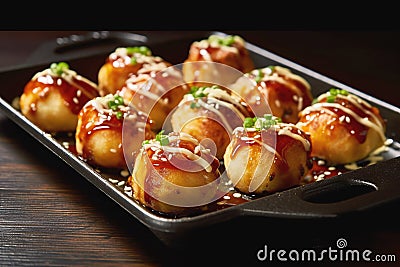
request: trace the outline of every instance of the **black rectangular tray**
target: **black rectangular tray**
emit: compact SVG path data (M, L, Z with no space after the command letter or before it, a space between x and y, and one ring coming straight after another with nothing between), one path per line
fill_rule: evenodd
M35 73L48 67L51 62L67 61L74 70L93 81L97 81L97 73L106 58L116 47L123 46L146 45L150 47L155 55L159 55L174 64L182 63L187 55L190 44L194 41L206 38L211 34L225 34L221 32L207 31L197 31L180 35L151 35L147 36L128 32L104 32L90 32L86 35L61 38L53 42L44 43L30 58L31 63L0 70L0 82L2 86L0 102L0 108L7 116L104 193L152 231L159 238L168 244L172 243L184 235L221 223L228 223L239 218L249 218L316 219L332 219L367 210L400 198L400 180L398 176L400 169L400 147L399 143L400 129L400 109L346 85L338 82L247 42L247 47L257 68L272 65L285 66L303 77L310 83L313 95L317 96L333 87L344 89L363 98L379 108L383 117L387 120L387 137L393 141L384 154L384 160L328 179L305 185L256 199L246 203L194 216L179 218L168 218L155 214L137 203L111 177L97 171L74 155L62 144L62 140L42 131L23 116L12 104L13 100L21 94L25 84Z

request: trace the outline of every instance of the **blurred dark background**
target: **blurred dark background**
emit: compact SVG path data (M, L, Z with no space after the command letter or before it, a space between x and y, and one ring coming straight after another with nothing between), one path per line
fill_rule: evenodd
M227 30L222 32L240 35L249 42L253 44L330 78L357 89L391 104L400 107L400 99L398 95L400 80L400 31L395 30L290 30ZM38 48L45 42L54 41L58 38L74 35L84 34L88 31L52 31L0 31L0 69L25 63ZM178 36L186 31L132 31L133 33L148 34L163 36ZM46 58L45 52L42 59Z

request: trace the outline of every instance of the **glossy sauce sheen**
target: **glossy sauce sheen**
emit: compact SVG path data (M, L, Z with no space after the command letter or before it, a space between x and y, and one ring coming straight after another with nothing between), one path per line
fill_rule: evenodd
M171 152L162 150L162 149L154 151L152 149L148 149L147 152L148 157L152 165L157 168L168 168L175 169L176 165L170 163L177 163L181 166L186 169L194 170L197 169L202 170L204 169L199 169L198 165L195 161L188 159L185 155L178 152ZM185 140L178 140L168 144L169 147L173 147L186 149L190 151L194 154L197 154L193 151L195 151L196 144L192 142ZM211 154L204 154L206 153L200 155L208 162L211 162L211 166L212 168L211 172L215 172L219 166L219 161L215 158L213 158ZM185 164L184 166L180 165L181 164Z
M341 174L349 171L349 169L346 169L344 165L336 166L332 166L328 165L324 160L314 157L316 158L312 158L312 166L302 181L303 184L311 183L319 180L328 179Z
M186 62L206 61L211 62L216 62L228 65L241 71L245 73L249 71L254 68L253 62L249 59L249 55L244 45L244 42L237 40L230 45L221 45L217 43L209 43L208 40L204 40L192 43L189 52L188 58Z
M131 74L121 89L120 93L125 99L130 100L141 110L143 110L149 113L151 112L150 108L155 105L161 105L165 111L169 111L171 109L171 105L174 106L180 101L181 95L188 91L188 87L184 85L183 77L179 71L171 67L169 63L162 64L158 63L154 66L149 68L153 70L144 71L139 74Z
M98 91L95 85L78 75L77 75L70 71L68 76L60 76L53 75L48 71L44 71L34 76L26 85L24 91L27 94L31 94L39 96L35 101L39 101L40 98L44 98L54 89L58 90L58 91L73 114L78 114L84 104L94 97L98 96ZM35 112L36 103L31 106L31 112Z
M276 129L270 129L266 130L256 131L236 131L233 139L234 141L232 152L230 156L233 160L240 149L250 146L256 146L260 149L252 149L250 153L261 153L261 148L263 144L270 147L269 151L275 152L274 161L279 171L283 172L289 169L286 158L287 149L295 143L300 142L298 139L295 139L288 135L284 134L277 134ZM290 130L293 134L299 135L300 134L302 138L310 142L309 136L304 133L296 131L293 126ZM250 155L251 158L257 158L257 155ZM310 149L306 150L309 155Z
M303 111L303 113L308 115L306 116L302 116L298 122L304 124L310 123L314 115L318 116L322 114L328 110L334 113L336 117L334 121L330 122L331 127L335 127L335 125L340 125L346 128L348 132L352 134L356 140L360 143L364 143L366 139L367 134L370 127L362 123L353 116L342 109L329 104L333 103L327 103L327 97L319 98L319 103L313 105ZM379 110L375 107L365 105L364 102L360 102L360 107L355 106L354 104L345 97L335 97L335 103L345 108L349 109L357 115L362 119L368 118L368 121L380 128L378 132L383 133L383 128L385 123L379 113ZM319 104L322 108L318 109L312 107Z
M129 123L125 125L133 128L129 130L134 134L138 132L140 128L145 131L150 122L148 118L145 114L140 114L135 111L130 109L126 109L123 113L124 114L122 118L117 118L117 116L110 110L106 113L101 112L105 110L98 110L93 104L92 106L90 103L82 108L80 115L82 122L77 138L86 142L91 138L91 135L97 131L102 131L106 130L115 132L117 134L122 134L124 122L124 117L134 113L135 119L134 124ZM83 146L82 156L89 161L91 160L93 156L91 152L87 146ZM122 153L122 140L121 145L118 149L118 153Z
M139 52L132 51L126 47L117 47L115 51L108 56L104 64L99 71L99 85L101 89L101 94L105 95L109 93L114 93L122 88L126 80L131 75L139 75L151 72L154 66L168 65L170 64L166 62L160 57L151 55L151 52L145 55Z
M220 163L213 155L206 153L196 152L196 146L199 145L187 140L178 139L171 142L166 146L161 146L157 149L150 147L143 152L147 154L145 158L146 164L146 176L144 180L144 200L147 205L152 206L154 198L146 192L153 192L154 188L158 188L163 182L162 174L165 169L174 169L180 171L180 168L198 172L206 172L204 168L200 166L197 162L188 158L185 154L175 151L177 150L167 151L171 148L185 149L198 156L199 156L207 162L210 163L211 169L207 172L216 175L212 178L218 179Z
M312 96L310 92L310 86L307 81L292 73L287 69L276 66L271 69L267 67L266 68L258 69L246 74L248 77L256 82L258 90L265 96L272 109L272 113L280 117L285 121L294 123L297 122L297 113L304 108L312 104ZM258 80L257 76L260 71L262 73L263 77Z
M206 97L193 97L189 94L185 95L181 104L189 105L195 109L203 115L207 117L215 120L225 127L229 134L232 133L234 128L243 124L245 117L253 117L254 115L251 109L244 100L241 99L239 95L234 95L234 92L223 86L220 86L216 89L210 89ZM212 84L203 82L199 83L195 83L192 85L207 86L211 88Z

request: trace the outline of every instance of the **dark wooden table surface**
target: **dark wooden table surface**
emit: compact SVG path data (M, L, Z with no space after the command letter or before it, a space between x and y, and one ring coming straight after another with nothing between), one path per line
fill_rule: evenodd
M244 223L233 223L204 230L201 239L187 240L184 246L177 248L167 246L131 215L0 112L0 266L69 266L73 265L86 266L198 266L257 264L266 265L273 263L257 261L256 253L267 244L270 249L313 248L336 248L337 238L345 238L349 247L361 250L369 249L376 253L396 256L396 264L400 265L400 220L398 214L400 202L394 201L345 220L333 221L301 221L272 219L261 224L250 219ZM394 31L236 31L231 30L227 33L238 33L248 41L263 48L398 107L400 106L400 32ZM82 33L81 31L67 32L48 31L44 32L4 32L0 33L0 68L23 64L36 50L42 42L69 35ZM182 33L153 32L151 34L177 34ZM382 262L375 266L393 266ZM356 265L355 261L348 265Z

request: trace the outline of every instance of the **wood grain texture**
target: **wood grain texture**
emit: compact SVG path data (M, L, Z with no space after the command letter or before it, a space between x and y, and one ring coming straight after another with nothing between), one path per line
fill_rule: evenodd
M250 218L245 223L238 221L208 229L199 229L198 236L188 236L184 247L174 248L167 247L150 231L131 215L18 126L0 112L0 266L212 266L216 265L231 266L261 264L256 258L257 251L267 245L272 249L310 248L319 249L336 246L335 241L341 237L346 238L351 248L368 249L381 254L395 254L400 263L400 220L396 214L400 206L399 202L390 203L376 210L354 216L346 220L333 223L328 222L267 220L261 223ZM349 81L349 85L360 88L400 107L399 98L391 95L398 87L399 60L398 38L389 43L390 34L380 33L373 34L362 33L350 43L352 33L306 32L271 32L258 33L245 32L243 36L258 45L263 46L306 66L343 81ZM28 53L18 54L20 49L33 50L41 38L45 40L62 34L55 32L35 34L36 38L25 45L12 46L12 42L28 37L17 34L0 45L16 54L8 53L7 62L21 63ZM379 40L388 44L385 51ZM340 39L330 44L332 36ZM376 71L371 71L371 66L377 66ZM361 58L365 61L354 66ZM396 266L386 263L381 266ZM261 262L264 267L269 262Z

